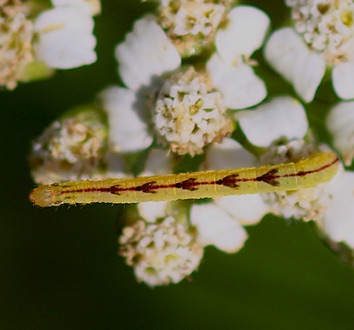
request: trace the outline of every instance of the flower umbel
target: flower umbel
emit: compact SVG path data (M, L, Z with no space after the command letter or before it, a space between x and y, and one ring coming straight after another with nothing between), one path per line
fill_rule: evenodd
M287 0L286 4L290 7L293 21L292 27L285 27L274 32L268 40L265 50L265 56L270 64L282 75L293 84L294 88L304 101L309 102L313 99L317 89L326 72L327 67L331 70L333 87L337 95L344 100L354 98L354 3L350 0L311 0L307 1L297 0Z
M134 224L124 228L122 235L119 240L121 245L120 254L126 258L126 263L134 268L135 275L139 281L143 281L150 286L165 285L171 283L177 283L197 269L203 255L204 250L202 246L195 242L195 237L192 231L179 222L172 216L168 216L159 219L154 223L150 223L143 220L139 220Z
M231 29L217 31L216 38L220 38L217 48L217 53L213 54L206 64L195 69L181 65L182 59L175 47L152 16L138 20L135 24L132 32L128 33L125 40L116 47L116 56L119 63L119 72L127 88L110 87L102 95L103 108L107 111L110 125L110 143L117 150L128 152L140 151L151 145L155 137L169 149L179 154L188 154L193 155L202 153L204 147L220 140L231 133L234 128L226 112L227 109L237 110L252 106L263 100L267 93L264 82L256 76L249 64L242 61L235 63L235 59L247 58L247 62L252 53L261 46L269 23L269 18L261 11L250 7L240 6L230 12ZM253 25L251 42L242 37L239 45L234 45L232 39L235 34L242 35Z
M230 134L232 130L231 122L226 115L226 110L222 103L222 97L220 93L211 89L211 83L207 75L203 75L196 72L191 66L186 72L182 72L171 76L164 84L160 90L154 107L153 120L155 124L155 128L158 133L168 144L173 152L180 154L184 154L188 153L193 156L203 152L203 147L212 142L218 142L226 135Z
M202 51L206 46L210 45L214 38L216 29L222 20L225 13L231 5L232 1L228 0L219 1L209 0L160 0L159 13L159 17L162 27L167 31L167 35L171 38L182 57L187 56L195 55Z
M32 152L30 156L30 162L34 179L38 183L47 184L65 180L77 180L91 178L98 172L105 148L107 130L99 115L93 111L89 112L85 111L56 121L46 129L40 137L33 143Z
M188 277L199 267L205 247L210 245L227 253L236 253L245 245L248 235L247 227L257 224L269 212L300 221L314 221L334 245L340 242L354 249L354 172L341 168L331 182L318 184L333 169L337 170L338 159L333 152L329 162L310 156L327 148L314 139L303 104L290 97L272 98L254 109L245 110L262 102L267 95L266 85L257 72L272 85L273 81L262 67L263 61L256 60L270 27L270 19L261 9L245 5L236 5L231 10L232 0L155 0L160 5L154 15L148 15L136 21L133 28L117 46L115 52L121 86L109 86L100 95L107 117L103 118L96 107L82 107L57 120L34 142L30 159L34 180L38 183L49 184L67 180L94 180L93 184L77 183L58 184L66 190L56 193L58 185L36 189L44 196L68 196L69 201L89 203L98 201L96 197L114 196L113 202L175 198L202 198L215 191L214 199L144 203L124 206L128 220L119 239L120 254L133 269L138 280L152 287L179 282ZM35 80L27 73L38 66L47 73L53 69L66 69L88 64L96 60L93 16L100 11L100 0L0 0L0 85L12 90L20 81ZM291 83L304 101L311 102L325 74L331 70L334 89L341 98L354 99L354 2L347 0L284 0L291 12L293 22L287 27L275 31L266 44L265 55L270 64ZM334 137L333 144L348 166L353 163L354 151L354 102L344 102L331 109L326 125ZM299 190L264 194L257 193L264 187L272 191L282 188ZM198 170L220 170L219 174L193 175ZM190 174L138 179L134 177L173 174L185 172ZM106 180L103 187L96 180L120 178L130 177L129 181ZM245 193L245 195L220 197L224 193ZM248 168L241 175L232 168ZM287 163L278 167L259 166ZM41 206L54 205L54 201Z
M354 4L352 0L341 0L337 1L327 0L313 0L309 1L295 0L287 0L286 3L291 9L291 16L295 23L294 25L295 29L303 38L309 47L324 54L324 57L328 65L332 66L338 63L354 60L354 46L353 42L354 32Z

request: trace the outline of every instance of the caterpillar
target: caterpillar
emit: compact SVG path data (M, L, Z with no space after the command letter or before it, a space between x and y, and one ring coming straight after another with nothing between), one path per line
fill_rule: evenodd
M116 204L155 201L171 201L181 199L215 198L220 196L276 192L281 191L290 191L312 187L330 180L336 173L340 163L336 154L332 152L325 152L312 155L295 163L289 163L263 166L256 168L242 168L225 170L197 172L119 179L111 179L99 181L77 181L51 184L37 187L30 193L30 199L34 205L44 207L57 206L63 204L111 203Z

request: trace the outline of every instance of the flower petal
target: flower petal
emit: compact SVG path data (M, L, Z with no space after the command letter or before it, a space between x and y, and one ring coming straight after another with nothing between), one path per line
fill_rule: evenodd
M289 28L285 28L274 32L270 37L265 47L265 57L272 67L292 84L295 90L305 102L309 102L313 100L316 91L324 75L326 68L326 64L324 59L321 55L314 51L311 51L293 29Z
M238 142L230 138L224 138L221 143L215 143L211 145L206 154L205 164L208 170L218 170L234 168L239 167L252 167L256 166L257 162L256 158L239 144Z
M116 49L116 57L119 63L119 72L125 84L131 89L136 90L144 86L151 86L155 79L165 73L176 69L181 65L181 59L177 50L165 34L161 27L151 18L144 18L135 22L132 32L128 33L124 42L118 45Z
M143 104L137 104L142 101L137 99L135 92L124 88L110 87L102 92L101 97L104 109L107 111L110 130L109 133L110 142L114 151L125 152L135 152L143 150L150 146L153 140L152 136L149 133L145 117L146 117L146 112Z
M324 219L323 223L324 231L328 234L330 238L337 242L344 242L354 249L354 172L346 171L337 175L337 177L328 184L328 191L330 188L331 200L324 215Z
M152 149L149 153L145 166L144 171L140 175L147 176L167 174L168 174L172 173L173 165L173 159L172 157L168 157L166 150L156 149Z
M132 173L128 171L126 161L125 163L124 155L119 153L108 153L105 158L106 166L106 172L104 173L104 177L100 178L100 180L106 179L117 178L133 177Z
M51 0L54 6L73 6L77 7L91 15L96 15L100 13L101 11L101 7L100 0Z
M212 78L213 86L217 87L223 95L223 101L226 107L233 109L240 109L249 107L257 104L265 98L267 94L266 88L264 82L258 77L254 73L253 69L249 66L245 64L235 67L225 64L217 54L214 54L208 62L207 65L208 70Z
M155 222L159 218L165 217L166 215L166 210L167 202L163 201L161 202L150 202L138 203L138 209L140 214L143 218L149 222Z
M212 203L206 204L193 204L191 211L191 222L197 229L197 239L199 243L205 246L208 245L214 245L219 249L229 253L234 253L242 248L248 236L244 228L235 220L231 218L228 214Z
M332 73L332 79L333 87L336 93L340 98L345 99L354 99L354 62L347 62L345 63L341 63L334 66Z
M327 125L334 138L333 144L336 148L341 153L346 165L350 166L354 157L354 102L341 102L332 108L327 119Z
M39 40L36 46L36 55L38 59L43 61L52 68L67 69L89 64L96 62L96 54L94 50L96 43L96 39L92 33L94 24L92 17L83 11L74 7L64 6L48 10L39 15L35 22L35 29L39 35Z
M248 140L253 144L262 147L267 147L278 140L285 138L288 140L298 139L302 139L306 133L308 128L308 124L305 111L302 105L296 99L287 96L277 97L268 102L261 105L254 110L248 110L236 113L239 120L239 123Z
M234 61L238 59L240 55L244 55L247 57L251 56L254 51L260 48L264 40L265 35L269 27L270 21L267 15L262 11L250 6L239 6L235 8L227 15L228 23L224 29L219 29L216 35L216 46L219 53L223 60L230 65L234 64Z
M258 223L267 213L271 212L271 208L266 204L260 194L255 194L253 195L227 196L216 199L215 203L228 213L242 225L252 225Z

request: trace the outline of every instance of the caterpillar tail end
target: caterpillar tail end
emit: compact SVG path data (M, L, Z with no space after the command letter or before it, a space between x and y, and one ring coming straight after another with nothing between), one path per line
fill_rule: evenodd
M333 152L323 153L323 165L324 170L321 177L321 182L327 182L333 179L333 178L337 173L340 167L341 163L337 155Z

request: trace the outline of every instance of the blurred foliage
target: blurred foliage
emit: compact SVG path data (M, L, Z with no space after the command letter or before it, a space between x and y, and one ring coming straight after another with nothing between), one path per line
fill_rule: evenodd
M98 91L110 84L119 83L113 52L115 46L131 28L133 21L144 13L152 4L129 0L103 0L103 14L96 19L98 62L91 66L56 73L52 79L22 85L13 92L0 91L2 171L1 188L0 255L1 264L0 279L0 329L234 329L354 329L353 309L354 305L354 275L352 270L340 263L330 251L324 247L310 224L296 223L269 216L258 225L249 229L250 238L243 250L235 255L228 255L209 247L199 271L181 284L152 289L136 282L131 269L117 255L117 233L124 206L92 205L81 207L41 209L33 207L28 200L28 194L34 186L30 176L26 158L30 147L30 142L53 120L72 107L93 101ZM317 132L323 131L324 109L333 102L333 97L324 91L309 109L309 117ZM282 1L253 0L247 2L262 7L273 19L273 27L279 27L287 17ZM292 89L261 62L258 72L266 80L270 93L291 93Z

